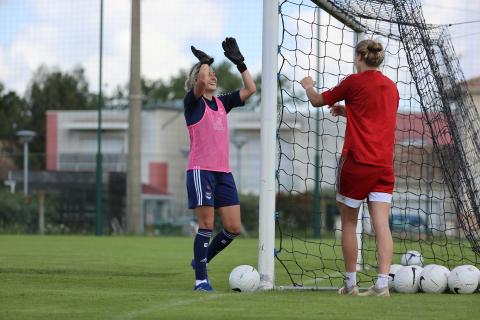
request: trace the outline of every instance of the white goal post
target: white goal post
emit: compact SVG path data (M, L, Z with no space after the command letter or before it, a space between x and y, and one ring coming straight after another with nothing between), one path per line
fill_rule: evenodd
M261 290L269 290L275 287L275 207L276 186L275 173L277 164L276 153L277 143L276 139L277 121L277 97L278 85L277 80L278 62L279 0L263 0L262 60L261 111L261 161L260 184L259 215L259 246L258 269L261 281L260 286ZM361 40L364 35L364 27L336 10L327 0L312 0L313 3L356 32L355 42ZM362 220L363 205L359 212L359 222L357 226L357 236L358 250L357 269L361 270L363 266L361 233L363 229Z
M261 161L260 184L259 215L259 251L258 270L260 274L260 288L264 290L274 289L274 259L275 237L275 203L276 185L275 176L276 164L275 157L276 153L277 105L277 92L278 88L277 81L278 59L278 0L263 0L262 58L261 112Z

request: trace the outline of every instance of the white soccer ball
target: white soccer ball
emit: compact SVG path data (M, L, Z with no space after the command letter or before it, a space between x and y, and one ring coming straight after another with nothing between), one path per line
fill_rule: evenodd
M404 266L409 266L413 265L422 266L423 264L423 258L419 251L411 250L403 254L401 258L401 264Z
M426 293L442 293L446 290L448 283L448 277L450 273L449 269L443 266L434 264L426 265L420 275L419 282L420 291L421 290Z
M247 265L241 265L234 268L230 274L229 279L229 283L230 287L233 291L242 292L252 292L257 290L259 286L260 282L260 275L254 267Z
M419 266L414 265L412 266L403 266L396 272L393 284L394 286L394 290L401 293L416 293L419 288L419 282L420 274L423 270L423 268Z
M403 266L398 264L397 264L393 264L390 266L389 273L388 286L389 290L393 290L392 289L394 285L395 277L396 272Z
M477 289L479 282L479 270L475 266L469 265L464 265L453 268L448 277L448 286L453 293L460 294L473 293Z

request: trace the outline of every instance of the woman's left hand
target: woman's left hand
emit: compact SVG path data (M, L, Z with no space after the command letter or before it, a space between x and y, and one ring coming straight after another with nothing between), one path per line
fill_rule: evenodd
M225 56L232 62L236 65L243 63L245 59L244 58L239 48L235 38L231 37L227 37L222 43L222 48L223 46Z

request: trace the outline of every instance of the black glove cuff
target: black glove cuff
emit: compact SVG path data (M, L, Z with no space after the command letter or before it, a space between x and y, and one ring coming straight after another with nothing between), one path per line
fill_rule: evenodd
M206 64L210 66L213 62L214 61L213 58L205 57L202 58L198 61L202 64Z
M245 64L246 63L241 62L243 63L241 63L237 65L236 65L239 72L242 73L246 70L247 70L247 68Z

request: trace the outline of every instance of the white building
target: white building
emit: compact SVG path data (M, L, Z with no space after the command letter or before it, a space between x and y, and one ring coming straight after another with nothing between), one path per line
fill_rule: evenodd
M143 195L144 199L148 198L147 194L173 202L171 215L175 217L190 216L187 206L187 197L185 185L185 171L189 147L189 139L182 108L163 106L150 110L142 110L142 143L141 150ZM62 171L94 171L96 166L97 138L97 111L48 111L47 116L47 170ZM240 193L258 194L260 181L260 112L237 109L229 113L230 144L230 164ZM307 185L309 190L313 189L314 177L314 149L306 146L310 143L304 140L310 135L311 140L314 134L307 118L284 117L287 121L282 123L280 134L282 141L282 167L287 175L280 175L281 185L303 191ZM104 171L124 172L126 168L128 141L128 112L124 110L105 110L102 114L102 150ZM333 184L335 180L335 167L336 157L335 152L337 140L342 138L335 132L336 138L325 136L321 141L321 160L331 162L322 173L323 180ZM334 122L321 120L324 130L339 130ZM308 132L307 136L294 134L297 130ZM327 122L333 124L328 129Z
M186 220L193 217L187 207L187 197L185 185L185 171L189 147L189 139L182 108L162 106L154 109L142 111L142 144L141 149L144 210L160 211L161 219L171 221ZM319 111L318 129L321 134L317 148L316 133L316 111L309 109L289 113L284 109L283 120L280 126L279 135L281 151L277 155L280 165L278 173L279 191L313 192L315 181L315 156L318 151L320 170L321 192L335 189L337 163L343 144L345 124L343 119L331 116L325 107ZM94 171L96 163L97 137L97 111L50 111L47 115L47 170L70 171ZM240 193L258 194L260 182L260 113L239 108L229 113L230 144L230 164ZM103 111L103 121L102 148L105 171L125 172L128 147L128 122L126 110L116 111ZM398 179L398 196L397 203L414 200L401 198L406 190L402 183L403 179ZM434 212L442 210L434 202L430 204ZM412 190L410 186L408 191L413 194L420 194L420 190ZM425 200L419 198L420 203L413 207L422 207ZM402 121L396 121L411 126L411 121ZM408 173L396 172L401 176ZM409 133L408 139L413 139ZM432 192L436 193L434 185ZM403 138L398 136L397 141Z

